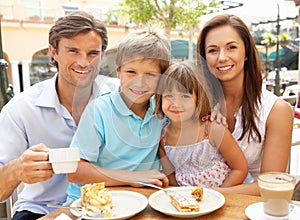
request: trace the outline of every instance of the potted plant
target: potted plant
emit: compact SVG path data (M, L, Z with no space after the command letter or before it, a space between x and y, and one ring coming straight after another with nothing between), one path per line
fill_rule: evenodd
M46 22L53 22L54 21L54 17L50 16L46 16L42 19Z
M290 42L291 38L288 33L284 32L283 32L279 34L279 42L282 47L285 46L287 46Z
M264 32L262 35L263 41L262 39L261 44L265 45L267 47L271 47L275 46L276 42L276 38L275 37L272 33L268 32Z
M29 19L33 21L39 21L41 19L40 16L36 15L32 15L34 16L30 16Z

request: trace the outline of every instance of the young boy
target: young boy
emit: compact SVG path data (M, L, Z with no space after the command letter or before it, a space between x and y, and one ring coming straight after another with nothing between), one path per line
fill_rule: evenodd
M82 116L76 133L72 141L71 146L80 148L81 158L76 173L68 174L67 177L70 182L69 187L67 192L68 196L67 203L79 198L82 184L98 182L105 182L106 186L126 185L141 186L135 182L139 180L152 183L161 186L168 186L168 180L166 176L159 172L159 159L157 153L163 121L159 119L153 114L154 106L154 102L152 97L155 92L160 77L169 65L170 55L170 43L167 37L159 32L139 30L131 33L125 37L119 45L116 57L117 72L120 79L120 86L119 90L99 98L88 105Z

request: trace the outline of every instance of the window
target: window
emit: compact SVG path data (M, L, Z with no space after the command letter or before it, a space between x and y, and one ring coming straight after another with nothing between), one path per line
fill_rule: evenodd
M29 19L30 18L41 18L42 16L42 9L41 4L42 6L42 0L21 0L21 4L24 8L25 18Z

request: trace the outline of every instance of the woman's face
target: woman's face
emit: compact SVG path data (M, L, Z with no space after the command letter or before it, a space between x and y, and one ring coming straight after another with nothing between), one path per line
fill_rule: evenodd
M243 79L244 73L244 63L247 59L245 53L245 47L244 43L242 39L236 30L232 27L228 25L224 25L215 28L209 31L206 37L205 42L205 50L206 60L211 70L219 80L224 81L222 82L238 79Z

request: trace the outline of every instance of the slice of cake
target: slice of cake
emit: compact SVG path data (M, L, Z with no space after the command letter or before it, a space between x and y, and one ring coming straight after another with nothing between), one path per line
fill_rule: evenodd
M199 207L197 200L192 196L191 195L173 194L171 195L170 196L170 200L171 204L172 204L176 207L178 211L183 212L197 212L200 210Z
M111 217L112 215L112 207L113 209L112 202L112 198L107 188L105 188L105 185L102 181L101 183L87 184L81 187L81 206L87 210L90 211L97 213L104 213L104 217Z
M203 188L198 186L196 188L192 190L191 195L193 195L196 199L198 201L202 201L203 197Z

